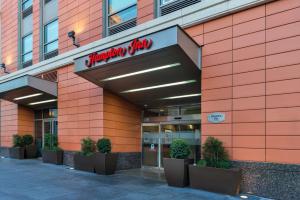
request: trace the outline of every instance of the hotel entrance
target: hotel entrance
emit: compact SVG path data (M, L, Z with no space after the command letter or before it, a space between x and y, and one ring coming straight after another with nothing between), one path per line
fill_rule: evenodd
M181 139L186 141L190 146L191 150L191 154L189 158L194 164L200 157L200 146L201 142L200 140L201 136L200 127L200 105L194 105L192 106L182 106L170 107L162 109L152 109L145 112L146 115L150 113L153 115L156 111L157 116L148 117L144 117L144 122L146 122L142 124L142 166L151 167L163 168L163 157L169 157L170 146L173 140L177 139Z

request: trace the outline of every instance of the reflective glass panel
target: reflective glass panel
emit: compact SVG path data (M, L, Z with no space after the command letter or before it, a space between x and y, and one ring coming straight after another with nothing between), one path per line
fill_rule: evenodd
M109 0L108 7L109 10L108 11L109 14L117 12L130 6L132 6L132 5L137 3L137 0L121 0L123 1L117 0Z
M131 7L118 13L113 15L109 17L109 26L111 26L119 24L132 19L136 18L137 14L137 8L138 7L134 6L132 7Z

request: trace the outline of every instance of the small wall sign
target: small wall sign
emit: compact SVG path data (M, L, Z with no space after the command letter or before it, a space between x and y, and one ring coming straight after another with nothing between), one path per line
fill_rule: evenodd
M212 113L208 115L208 121L212 123L220 123L224 121L225 121L225 115L224 113L216 112L214 113Z

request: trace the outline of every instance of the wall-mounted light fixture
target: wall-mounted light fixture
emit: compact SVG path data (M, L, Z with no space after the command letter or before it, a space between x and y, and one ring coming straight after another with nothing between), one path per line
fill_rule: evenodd
M8 74L10 72L7 71L5 63L1 63L0 66L0 68L3 68L5 74L6 72Z
M77 48L81 46L76 42L75 31L73 30L69 32L68 33L68 37L72 39L73 43L73 45L77 47Z

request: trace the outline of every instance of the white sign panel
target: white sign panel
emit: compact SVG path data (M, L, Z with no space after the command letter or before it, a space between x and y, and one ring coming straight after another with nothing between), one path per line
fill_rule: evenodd
M220 123L224 121L225 121L225 114L223 113L215 112L217 113L212 113L208 115L208 121L212 123Z

